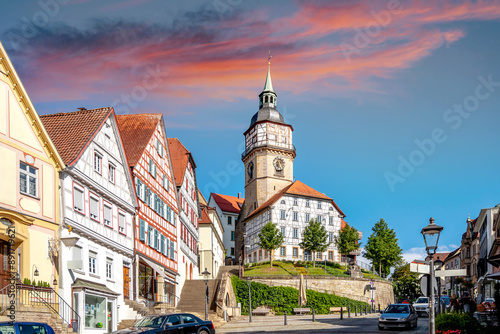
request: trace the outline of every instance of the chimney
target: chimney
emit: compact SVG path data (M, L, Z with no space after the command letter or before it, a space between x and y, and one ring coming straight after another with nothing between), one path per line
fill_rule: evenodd
M88 110L84 107L83 107L76 108L80 111L84 111Z
M238 199L241 199L241 192L239 192L238 195Z

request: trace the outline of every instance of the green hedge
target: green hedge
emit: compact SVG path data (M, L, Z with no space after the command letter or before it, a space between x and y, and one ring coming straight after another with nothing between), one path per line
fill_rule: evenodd
M251 282L252 310L262 305L266 305L274 310L276 314L284 314L285 310L289 314L293 314L293 308L299 307L298 302L299 293L297 289L290 287L271 287L261 283ZM350 306L352 311L356 305L360 309L369 305L367 303L353 300L345 297L341 297L331 294L323 293L312 290L306 290L307 299L307 303L304 307L314 308L316 314L328 314L330 307L343 306L345 307ZM247 316L249 311L248 304L248 288L247 281L241 280L236 276L232 276L231 278L237 301L242 307L241 313Z
M435 324L437 331L460 330L462 334L468 334L483 333L483 329L479 322L473 317L468 313L458 313L455 312L451 313L444 313L437 316Z

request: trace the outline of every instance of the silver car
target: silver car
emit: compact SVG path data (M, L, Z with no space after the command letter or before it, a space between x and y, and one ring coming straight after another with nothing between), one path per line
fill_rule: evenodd
M412 305L406 304L391 304L383 311L379 318L378 325L379 330L390 328L416 328L418 324L418 317L416 312Z

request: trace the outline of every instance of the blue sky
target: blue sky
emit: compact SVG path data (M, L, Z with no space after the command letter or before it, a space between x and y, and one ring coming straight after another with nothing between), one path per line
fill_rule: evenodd
M500 3L496 1L376 1L370 2L197 0L184 2L152 0L108 1L76 0L13 1L2 6L6 14L0 23L0 38L40 114L71 111L79 107L88 108L114 106L117 113L163 113L168 136L178 137L193 154L197 165L198 185L207 198L210 191L233 195L244 191L244 177L241 159L243 135L258 107L258 96L264 84L268 53L271 49L273 85L278 95L278 109L294 128L294 143L297 149L294 172L296 178L333 198L347 216L346 221L364 232L364 243L375 222L382 217L395 230L408 260L423 256L423 241L420 232L432 215L444 229L441 238L442 251L453 250L460 242L468 214L475 219L481 209L500 204L497 188L499 157L497 153L500 95Z

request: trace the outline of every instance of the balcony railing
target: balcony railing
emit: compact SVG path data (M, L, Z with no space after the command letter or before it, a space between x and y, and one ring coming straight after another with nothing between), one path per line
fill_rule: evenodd
M242 158L244 158L249 152L255 148L263 147L265 146L266 147L278 149L283 149L288 150L294 153L296 152L295 146L293 144L289 144L283 143L276 145L277 144L273 144L270 142L276 143L276 141L265 140L263 141L259 141L250 145L242 154Z

